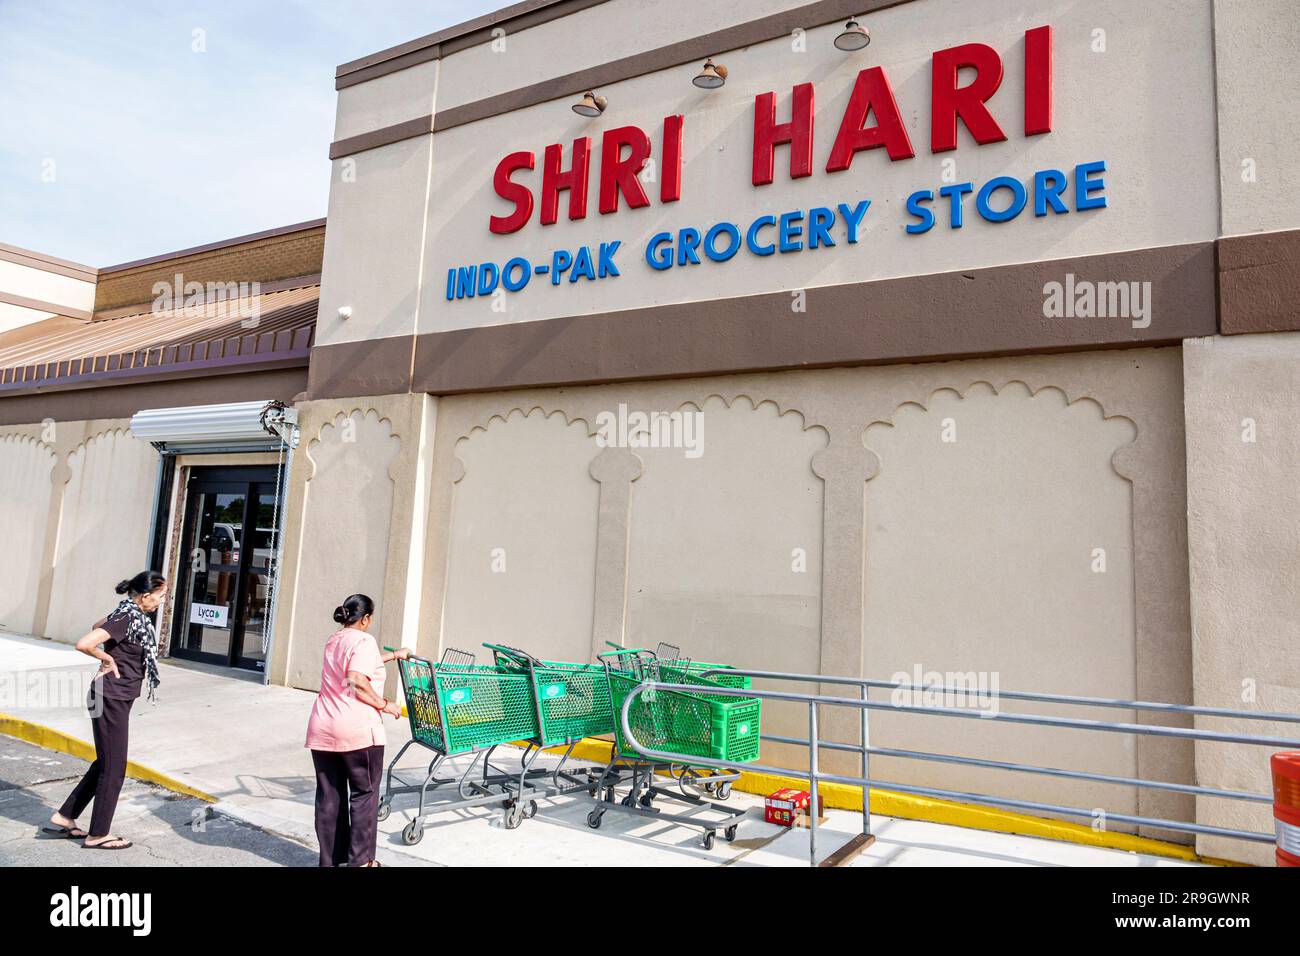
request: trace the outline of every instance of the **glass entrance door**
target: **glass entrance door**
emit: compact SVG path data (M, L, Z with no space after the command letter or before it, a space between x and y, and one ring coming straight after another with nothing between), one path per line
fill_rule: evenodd
M172 639L172 654L183 658L259 671L265 667L265 644L272 591L276 470L272 468L194 468L187 489L182 535L182 561Z

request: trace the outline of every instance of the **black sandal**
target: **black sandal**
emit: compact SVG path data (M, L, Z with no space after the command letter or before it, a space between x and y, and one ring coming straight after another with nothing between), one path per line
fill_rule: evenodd
M89 836L88 832L76 827L54 827L46 826L41 828L41 832L69 839L84 839Z

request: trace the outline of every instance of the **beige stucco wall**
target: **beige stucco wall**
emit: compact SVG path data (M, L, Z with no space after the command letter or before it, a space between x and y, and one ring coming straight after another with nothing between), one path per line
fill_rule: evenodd
M51 479L56 461L55 453L35 436L11 432L0 436L0 524L5 530L5 545L0 551L0 578L5 584L0 600L0 627L21 633L31 633L34 627L41 573L41 560L52 490Z
M448 645L474 650L494 637L536 653L587 660L608 641L631 644L671 641L695 658L852 676L912 669L996 672L1002 689L1187 701L1192 693L1182 432L1182 360L1178 348L733 376L441 397L410 396L313 402L300 406L309 465L294 466L275 679L313 687L332 606L359 581L383 594L381 639L435 657ZM941 728L876 718L873 742L1178 781L1193 779L1191 747L1178 743L949 721ZM888 770L898 782L927 782L1162 816L1189 816L1189 800L1119 787L1067 789L1047 777L972 774L959 768L902 763ZM600 447L598 422L620 406L643 411L702 410L702 455L690 459L681 449ZM340 415L358 422L355 448L332 450ZM836 738L851 739L853 716L827 711L822 723ZM939 444L934 426L957 421L958 443ZM771 728L793 730L796 715L771 708ZM1096 548L1105 548L1106 571L1094 571ZM492 570L496 548L504 553L504 571Z
M1300 14L1293 0L1214 0L1214 37L1222 222L1222 235L1300 228L1300 158L1295 147L1300 128L1294 105L1300 98L1300 72L1296 68L1296 52L1300 47Z
M1196 701L1197 705L1300 714L1300 474L1300 332L1188 340L1184 349L1188 462L1188 506ZM1196 772L1202 785L1269 793L1268 747L1197 743ZM1209 824L1267 832L1273 829L1268 806L1201 798L1197 812ZM1300 737L1296 724L1201 720L1207 729L1234 730L1291 738ZM1229 855L1242 847L1220 838L1199 837L1198 848L1211 855ZM1272 862L1271 847L1249 847L1253 862Z
M50 617L44 634L57 640L74 641L89 629L117 599L112 589L122 580L133 575L147 564L150 523L156 490L158 454L148 443L135 439L125 427L99 432L78 447L66 460L69 476L65 490L51 591Z
M9 489L0 500L0 522L13 545L4 561L13 563L15 577L23 582L20 599L2 612L0 627L73 642L115 603L114 585L144 568L149 559L148 539L155 497L159 455L149 444L130 436L128 420L92 420L0 428L0 479Z
M370 595L378 606L372 631L384 645L413 645L418 605L408 599L408 579L422 574L423 556L410 550L413 539L423 545L422 525L427 491L427 458L432 445L433 400L425 396L404 395L333 402L299 403L301 439L288 480L280 594L269 673L272 681L315 690L319 685L322 647L336 627L331 614L346 596L358 592Z
M479 653L484 642L526 647L537 657L553 660L586 660L590 657L594 599L599 483L590 475L589 467L598 450L584 423L567 423L563 415L513 412L456 443L463 476L456 482L449 549L447 596L443 613L444 643Z
M690 457L679 448L649 448L636 452L644 464L642 476L632 484L626 644L654 648L661 642L680 647L686 657L749 668L804 673L819 673L821 640L822 530L825 490L811 463L827 445L826 429L806 426L802 415L742 396L728 403L716 395L680 411L697 414L699 457ZM765 704L767 731L791 736L806 736L807 709L794 704ZM764 759L806 759L806 753L772 745Z
M1129 418L1111 416L1092 397L1073 400L1055 386L1032 393L1026 383L1014 380L996 391L985 381L960 391L945 389L900 406L889 422L876 422L866 430L866 445L879 459L879 471L867 484L865 673L875 679L921 681L938 674L949 684L973 674L972 684L995 694L1002 689L1133 699L1136 693L1132 486L1111 464L1115 451L1133 441L1138 429ZM1133 776L1137 770L1136 742L1125 736L1065 732L968 720L954 738L953 720L882 712L874 720L876 742L910 749L1016 762L1029 752L1053 765ZM907 762L885 756L874 768L885 780L903 776L929 786L1014 793L996 771ZM1136 793L1111 786L1048 778L1035 782L1036 799L1135 813ZM1051 707L1002 700L999 709L1099 719L1096 709ZM935 705L961 707L963 698L932 700ZM1115 711L1104 719L1132 721L1133 713Z
M324 345L321 332L328 329L327 341L355 341L414 333L418 313L421 260L429 191L432 138L423 136L333 161L329 203L316 342ZM345 320L338 316L340 307L353 308L352 318Z

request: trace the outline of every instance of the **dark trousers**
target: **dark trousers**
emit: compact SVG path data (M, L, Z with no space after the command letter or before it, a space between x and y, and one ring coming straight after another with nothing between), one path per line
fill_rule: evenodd
M60 809L60 814L69 819L76 819L93 799L94 807L88 832L91 837L103 837L110 834L112 822L127 767L129 716L134 701L103 698L101 714L92 718L93 737L96 753L96 759Z
M347 752L311 751L316 773L315 827L319 842L321 867L333 867L346 863L350 866L362 866L376 858L378 804L383 766L384 746L374 746Z

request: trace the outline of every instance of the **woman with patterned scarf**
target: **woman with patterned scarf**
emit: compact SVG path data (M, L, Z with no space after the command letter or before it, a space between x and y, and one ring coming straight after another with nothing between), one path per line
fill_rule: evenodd
M143 571L115 587L118 594L125 595L118 607L77 642L76 649L99 660L101 666L86 700L92 720L96 759L44 831L68 838L83 839L85 848L119 850L131 847L132 843L109 832L127 767L129 713L144 685L150 700L156 700L156 690L160 682L157 661L157 635L150 615L161 605L168 584L162 575L152 571ZM89 832L78 828L76 819L93 798L94 806Z

